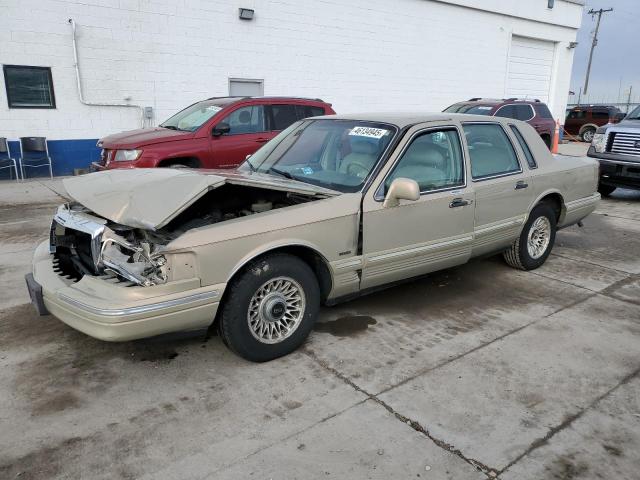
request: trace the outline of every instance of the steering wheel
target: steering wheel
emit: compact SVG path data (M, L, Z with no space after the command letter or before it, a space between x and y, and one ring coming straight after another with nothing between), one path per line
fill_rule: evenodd
M355 176L359 178L364 178L369 172L369 167L363 164L356 161L353 161L347 166L346 173L350 175Z

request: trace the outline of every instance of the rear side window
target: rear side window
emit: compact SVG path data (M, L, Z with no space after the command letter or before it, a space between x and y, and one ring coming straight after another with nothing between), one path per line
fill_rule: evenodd
M325 115L325 111L324 108L316 106L300 105L296 105L296 108L298 119L303 119L309 117Z
M537 115L543 118L549 119L553 118L551 113L548 108L545 104L534 104L534 109Z
M499 117L510 118L517 118L516 116L516 112L515 105L507 105L500 107L496 113L494 115Z
M574 110L569 113L568 118L573 119L582 119L586 117L586 112L583 110Z
M472 176L474 180L515 173L521 170L514 148L501 125L492 123L484 124L463 124L471 161Z
M515 125L509 125L514 134L523 151L526 158L528 164L531 169L537 168L537 164L524 138Z
M271 105L272 123L271 130L280 131L285 129L299 119L296 112L296 105L277 104L275 105Z
M495 116L503 117L508 118L513 118L518 120L527 121L534 117L533 112L530 106L526 104L514 104L510 105L506 105L500 108L495 114Z

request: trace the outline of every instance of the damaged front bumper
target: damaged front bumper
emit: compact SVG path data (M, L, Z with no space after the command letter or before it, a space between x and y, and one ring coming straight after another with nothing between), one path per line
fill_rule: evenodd
M84 276L78 282L68 279L56 272L53 256L49 251L49 244L45 241L37 247L33 261L33 273L28 275L27 283L34 305L40 314L50 313L71 327L95 338L108 341L124 341L184 330L196 330L207 328L214 320L225 285L221 284L201 287L199 279L195 278L182 280L146 287L133 286L128 288L121 283L112 283L100 277Z
M72 260L79 273L99 274L105 271L111 271L129 281L142 286L149 286L165 283L168 278L163 268L166 263L166 259L155 245L149 242L132 243L109 227L107 220L91 215L80 208L74 210L69 204L59 206L53 220L50 231L49 252L56 253L59 247L70 249L73 254ZM80 245L76 232L80 232L89 237L84 241L85 245ZM83 265L81 253L84 249L85 254L90 254L90 259L85 258Z

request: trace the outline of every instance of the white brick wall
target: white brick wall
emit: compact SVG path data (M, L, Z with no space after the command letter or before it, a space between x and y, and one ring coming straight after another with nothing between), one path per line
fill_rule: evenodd
M45 135L52 139L92 138L140 126L137 109L83 106L79 101L76 87L69 18L75 19L86 101L119 103L129 96L133 104L154 107L156 124L186 105L204 98L228 94L228 77L263 78L265 94L319 97L333 103L337 112L404 110L438 111L456 101L474 96L504 96L509 41L512 34L552 40L557 43L550 106L555 116L563 117L569 85L573 51L565 47L575 39L583 7L577 3L557 0L554 10L546 9L546 0L438 0L189 0L0 0L3 21L0 30L0 63L51 66L57 106L55 110L8 110L4 85L0 90L0 136ZM255 20L248 22L237 19L240 6L255 9Z

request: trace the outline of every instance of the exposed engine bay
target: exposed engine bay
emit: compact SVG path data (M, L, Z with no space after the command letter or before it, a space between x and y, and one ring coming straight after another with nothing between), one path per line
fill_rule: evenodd
M130 285L150 286L161 284L170 280L166 266L167 245L186 231L315 200L324 197L260 188L227 184L221 187L211 190L183 211L160 230L147 230L119 224L98 216L77 202L60 206L52 223L50 235L50 251L54 256L54 267L60 275L77 281L85 275L99 276L108 275Z

